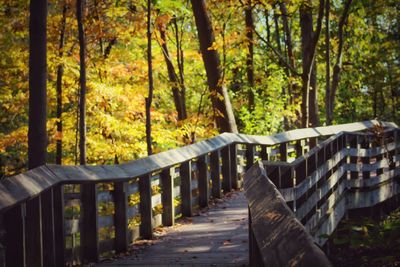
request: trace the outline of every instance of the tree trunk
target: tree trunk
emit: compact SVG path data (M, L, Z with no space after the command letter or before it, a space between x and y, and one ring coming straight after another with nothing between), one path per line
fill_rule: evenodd
M254 28L254 21L252 11L252 4L251 0L249 0L245 8L245 18L246 32L246 36L247 50L248 48L246 62L247 74L249 89L248 88L249 106L249 110L253 112L255 104L254 87L254 40L253 36Z
M192 7L195 19L202 55L206 71L209 88L217 126L220 132L237 132L237 127L231 104L227 90L225 86L221 84L221 73L219 55L216 49L209 49L214 43L215 39L211 22L206 9L205 0L191 0Z
M57 98L57 130L58 136L56 143L56 164L62 164L62 81L63 77L64 69L63 63L60 63L57 68L56 90ZM59 58L62 59L63 55L63 51L65 39L66 20L67 4L64 0L62 15L59 44Z
M46 118L47 114L47 88L46 84L47 80L47 51L46 47L47 43L47 0L39 0L30 2L29 42L29 118L28 141L28 168L30 169L46 164L47 144Z
M80 89L79 108L80 106L79 113L79 128L80 140L79 144L80 152L80 164L85 166L86 162L86 65L85 61L86 53L86 43L84 30L83 19L83 0L77 0L77 8L76 12L78 28L79 39L80 53Z
M330 0L326 0L325 7L325 51L326 75L325 79L326 83L325 102L326 114L326 124L331 126L332 122L332 117L331 115L333 111L331 111L330 104L331 91L330 84Z
M314 127L318 125L318 113L317 96L316 63L315 61L316 47L321 30L324 7L324 0L320 0L317 23L317 27L314 33L313 25L312 4L311 0L306 1L300 7L301 44L302 50L302 70L303 68L302 77L302 127Z
M183 120L187 118L186 108L185 101L185 89L184 85L180 82L178 78L172 61L169 52L167 44L166 32L165 25L159 25L160 37L162 42L161 45L163 51L164 57L167 67L168 75L172 90L175 107L178 114L178 120Z
M344 42L343 29L347 21L352 0L347 0L338 26L338 50L336 58L336 62L333 71L331 91L329 107L329 122L330 124L333 120L334 101L339 84L340 80L340 75L342 67L342 58L343 46Z
M153 96L154 87L153 83L152 60L152 43L151 38L152 34L151 29L151 0L148 0L147 3L147 53L148 69L149 91L148 96L145 100L146 118L146 135L147 151L149 156L153 153L152 148L151 125L151 107Z

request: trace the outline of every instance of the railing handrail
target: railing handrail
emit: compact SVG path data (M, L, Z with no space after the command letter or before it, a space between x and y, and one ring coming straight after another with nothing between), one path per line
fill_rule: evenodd
M36 196L48 189L59 184L68 183L95 183L125 181L164 169L196 158L233 144L240 144L263 145L272 146L288 142L296 141L302 139L333 135L343 131L360 131L368 129L379 123L385 127L397 127L396 123L388 122L380 122L376 120L370 120L361 122L338 125L293 130L269 136L259 136L242 134L224 133L212 138L193 144L163 152L118 165L76 166L46 165L30 170L22 174L16 175L5 179L0 182L0 213L20 203Z
M244 191L249 204L249 230L250 266L287 266L291 265L295 262L297 266L331 266L331 264L326 256L318 246L314 243L313 238L306 230L304 226L298 221L293 213L288 206L277 188L268 178L260 161L247 171L244 180ZM284 251L276 252L285 247ZM278 226L280 230L277 231Z

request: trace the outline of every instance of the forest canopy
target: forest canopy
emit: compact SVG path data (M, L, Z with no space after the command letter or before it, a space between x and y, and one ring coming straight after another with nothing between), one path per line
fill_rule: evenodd
M222 131L218 120L234 119L240 133L265 135L300 127L309 127L374 119L399 122L400 68L400 1L344 0L305 0L283 1L257 0L152 0L150 7L145 0L49 0L47 16L47 163L61 163L56 159L59 152L63 164L79 164L80 50L79 29L76 15L77 3L82 2L82 21L86 53L86 164L114 164L146 156L146 103L149 81L148 71L147 20L148 10L151 14L150 27L154 91L151 108L152 140L153 153L201 140L215 135ZM0 0L0 178L18 173L27 168L28 134L29 64L29 1ZM199 11L204 11L211 28L203 27L199 18ZM223 102L235 118L217 108ZM206 48L203 36L212 43ZM205 6L204 10L196 6L200 1ZM214 61L206 63L209 58L204 54L210 54Z

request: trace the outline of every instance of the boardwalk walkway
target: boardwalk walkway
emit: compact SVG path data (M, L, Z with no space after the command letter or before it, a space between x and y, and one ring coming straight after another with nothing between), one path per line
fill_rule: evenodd
M207 210L202 212L198 215L188 219L184 219L182 225L171 227L166 229L167 233L153 242L153 244L142 249L133 250L133 253L125 258L112 261L111 260L97 265L106 267L127 266L239 266L248 266L248 216L247 203L245 198L243 192L234 192L226 198Z

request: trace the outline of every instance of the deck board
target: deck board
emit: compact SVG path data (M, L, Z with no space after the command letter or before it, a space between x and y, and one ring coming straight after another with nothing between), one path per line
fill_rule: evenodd
M248 266L248 215L247 202L244 196L243 192L234 192L230 196L219 202L214 206L196 216L189 219L184 219L182 224L177 226L166 228L166 234L156 239L153 244L142 249L134 249L131 255L121 259L106 261L97 265L106 267L129 266Z

